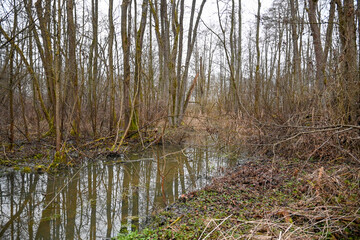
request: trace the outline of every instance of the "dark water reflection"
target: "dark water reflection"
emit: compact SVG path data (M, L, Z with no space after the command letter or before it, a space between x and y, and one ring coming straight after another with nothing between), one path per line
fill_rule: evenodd
M172 203L182 194L203 187L210 182L212 177L219 173L219 169L235 165L236 160L230 160L221 154L205 148L189 148L185 150L170 148L155 148L145 153L114 159L108 159L77 169L73 169L65 173L57 175L14 172L5 174L0 177L0 239L98 239L116 236L121 229L131 230L144 224L147 216L157 211L166 205Z

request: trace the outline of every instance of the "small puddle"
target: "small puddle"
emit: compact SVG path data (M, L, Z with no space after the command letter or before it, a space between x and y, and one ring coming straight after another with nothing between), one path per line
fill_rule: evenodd
M172 203L183 194L193 190L202 188L211 182L212 177L220 175L222 169L237 165L237 160L226 156L222 153L214 151L210 148L190 148L182 149L171 147L156 147L148 151L116 158L106 158L78 169L73 169L58 175L15 172L4 174L0 177L0 239L105 239L116 236L120 231L137 229L144 225L147 216L154 214L168 204Z

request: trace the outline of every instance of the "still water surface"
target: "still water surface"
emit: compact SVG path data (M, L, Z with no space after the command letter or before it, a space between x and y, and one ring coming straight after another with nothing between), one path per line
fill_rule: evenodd
M218 175L224 168L234 166L238 160L231 159L221 152L217 152L208 147L204 148L191 148L183 149L158 147L142 153L123 156L116 158L105 158L77 169L73 169L68 172L54 175L16 172L5 173L0 176L0 239L105 239L116 236L121 230L138 228L144 225L147 216L155 213L166 205L172 203L182 194L203 187L211 182L211 178Z

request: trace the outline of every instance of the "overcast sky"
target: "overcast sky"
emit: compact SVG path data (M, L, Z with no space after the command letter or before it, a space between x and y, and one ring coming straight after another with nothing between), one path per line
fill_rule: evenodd
M255 16L257 12L257 8L258 4L257 0L242 0L242 8L243 24L249 23L249 21L251 22L255 22ZM214 15L216 17L217 12L216 1L218 0L207 0L204 9L202 16L203 20L209 19L212 20L217 20L217 18L214 19ZM99 3L100 7L99 5L100 10L103 14L107 15L108 11L108 0L100 0ZM261 3L261 14L263 14L271 5L273 1L274 0L262 0ZM114 1L114 7L118 7L118 11L122 1L120 0L118 2ZM185 1L187 6L191 6L191 4L192 0L187 0ZM201 2L201 0L197 0L197 1L198 6ZM140 6L142 2L143 1L137 1ZM115 15L117 15L116 12Z
M254 23L256 20L255 16L257 13L258 1L256 0L242 0L242 18L243 24ZM216 1L218 0L208 0L204 8L203 19L218 20L216 19L218 18L214 19L214 15L215 17L217 13ZM271 6L273 0L262 0L261 3L261 14L265 13L267 9Z

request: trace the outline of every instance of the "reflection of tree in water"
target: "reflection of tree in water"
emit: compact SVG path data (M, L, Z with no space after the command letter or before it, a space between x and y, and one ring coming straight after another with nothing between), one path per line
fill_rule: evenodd
M59 238L60 235L59 230L59 224L60 224L57 220L58 217L60 217L59 212L60 208L59 203L60 205L60 195L57 194L63 182L63 177L55 180L50 180L51 177L48 177L47 182L46 188L45 197L43 204L44 209L42 210L40 222L36 234L35 239L49 239L50 236L53 236L53 238Z
M90 235L89 239L91 240L96 239L96 222L97 224L96 217L97 197L97 177L96 166L94 165L89 165L88 174L88 182L89 196L89 200L91 208L90 227Z
M66 234L66 239L69 240L75 239L75 224L76 216L77 210L76 212L77 204L77 195L78 191L77 187L79 180L79 178L75 177L67 186L67 191L64 193L67 194L66 199L66 207L65 205L66 213L66 228L65 226ZM72 174L75 174L75 171L72 171Z
M141 226L146 221L145 217L157 211L165 205L174 202L180 195L197 188L204 187L210 180L209 176L213 175L219 166L224 166L226 159L218 157L218 153L211 153L208 149L192 148L184 150L177 148L165 149L161 146L140 155L134 155L111 160L127 163L114 164L107 162L87 165L79 170L72 170L55 176L19 173L10 174L0 177L1 202L0 231L0 237L27 239L80 239L96 239L96 237L111 237L116 235L122 228L128 230Z
M123 188L121 201L122 203L121 209L122 221L122 225L126 225L129 223L124 221L128 215L129 201L128 202L129 196L130 177L130 173L129 171L125 166L123 169L123 175L124 175L123 179L122 190Z
M11 239L15 239L17 235L18 237L22 233L18 232L15 236L14 229L14 225L17 225L19 232L20 230L19 223L19 219L25 208L25 207L29 206L28 213L29 211L29 216L33 216L33 211L31 207L32 205L33 196L32 195L36 188L39 179L36 174L34 178L31 174L25 181L23 173L20 178L22 179L21 184L16 184L17 180L15 174L8 174L8 180L10 184L6 185L11 189L7 189L10 197L10 204L9 208L5 208L7 206L5 197L3 197L3 192L6 197L6 189L1 188L0 187L1 193L1 216L9 216L9 219L6 218L6 222L3 222L5 219L1 219L1 224L2 228L0 232L0 238L8 236L9 234L5 234L10 226L10 235ZM18 203L15 202L14 195L15 197L14 190L15 186L21 186L21 196L25 197L20 199ZM32 221L28 221L29 232L29 236L33 237L33 232ZM29 189L25 194L25 182L29 182ZM10 210L10 215L8 214L8 210Z
M106 190L106 208L107 224L106 237L111 237L112 223L112 203L111 205L112 201L113 177L113 165L109 165L107 166L108 172L108 181L106 186L105 184Z

